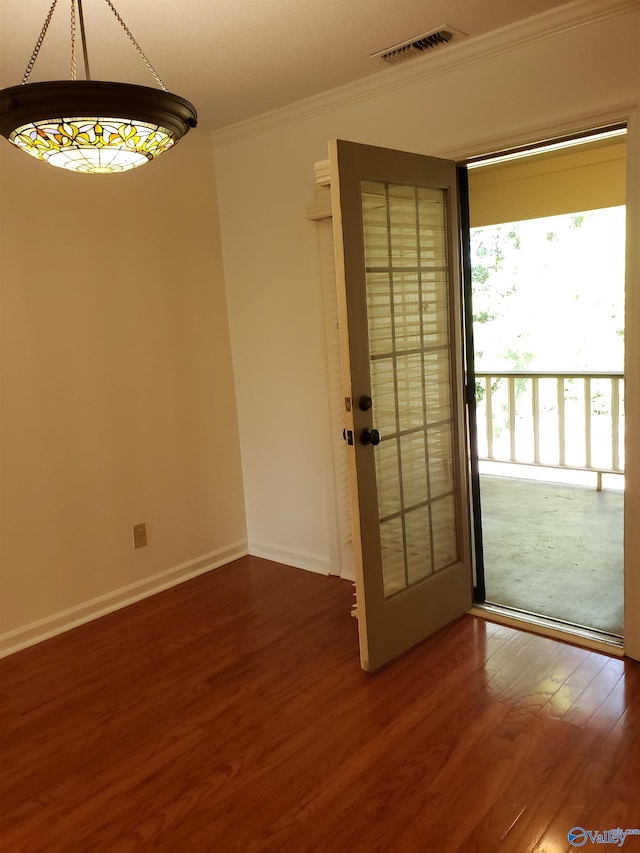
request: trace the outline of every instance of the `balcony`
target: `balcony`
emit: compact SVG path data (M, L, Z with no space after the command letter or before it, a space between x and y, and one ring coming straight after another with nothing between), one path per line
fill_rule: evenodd
M622 635L623 563L624 381L623 372L514 372L476 373L477 414L487 601Z

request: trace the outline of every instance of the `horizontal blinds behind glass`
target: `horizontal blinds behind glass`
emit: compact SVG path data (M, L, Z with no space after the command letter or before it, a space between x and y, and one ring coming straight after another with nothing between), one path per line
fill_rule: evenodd
M458 558L453 472L452 405L445 196L444 190L364 181L362 191L371 386L374 424L382 436L375 454L384 590L386 598L453 564Z

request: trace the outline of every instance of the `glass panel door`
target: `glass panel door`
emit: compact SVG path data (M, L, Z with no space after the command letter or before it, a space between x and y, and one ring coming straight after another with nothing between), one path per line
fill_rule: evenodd
M471 602L471 571L464 418L458 201L455 164L448 161L338 141L331 146L331 183L347 426L354 440L349 449L353 508L357 603L362 667L372 671L469 609Z
M459 556L453 474L453 418L449 319L446 192L442 189L369 181L361 183L371 386L374 420L382 438L375 455L384 593L386 598L457 562Z

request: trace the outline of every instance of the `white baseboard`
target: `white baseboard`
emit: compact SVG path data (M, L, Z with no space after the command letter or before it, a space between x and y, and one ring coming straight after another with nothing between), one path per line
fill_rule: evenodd
M298 568L324 575L330 575L330 558L306 552L302 552L269 543L258 542L249 540L248 549L250 555Z
M346 566L343 564L342 570L339 576L343 579L355 583L356 580L355 575L355 568L351 565Z
M57 635L169 588L218 568L248 554L247 541L240 541L144 579L22 627L0 635L0 658L4 657Z

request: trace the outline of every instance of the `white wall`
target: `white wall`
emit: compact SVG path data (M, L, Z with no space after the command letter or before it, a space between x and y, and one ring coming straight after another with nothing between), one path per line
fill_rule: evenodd
M119 176L77 176L39 164L3 141L0 147L0 282L1 286L0 415L1 508L0 555L0 654L247 552L237 417L219 239L212 157L208 137L195 131L158 162ZM149 546L133 551L131 525L146 521Z
M327 141L337 138L437 155L465 155L489 151L491 139L535 140L542 129L578 127L585 117L640 100L639 3L608 1L579 4L479 40L468 40L351 86L220 132L214 138L225 274L237 391L249 541L254 553L270 553L298 565L329 570L333 529L328 520L327 497L333 474L326 430L329 423L315 225L305 219L305 203L312 198L313 163L327 157Z

